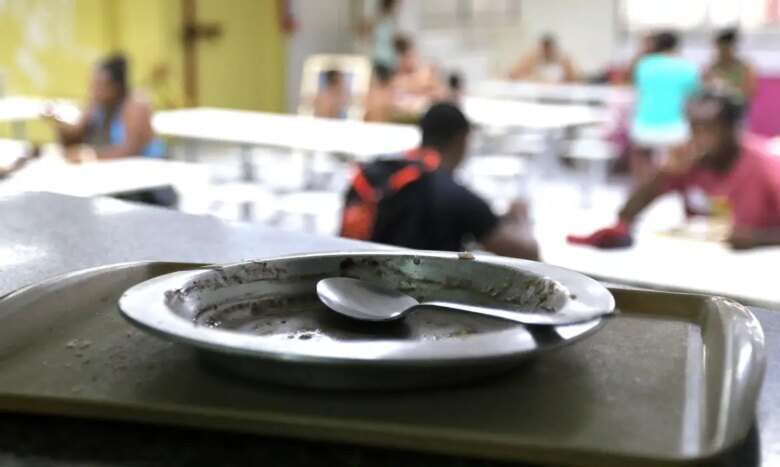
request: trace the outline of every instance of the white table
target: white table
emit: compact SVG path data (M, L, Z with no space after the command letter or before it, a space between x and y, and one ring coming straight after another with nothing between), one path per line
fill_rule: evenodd
M507 137L514 132L529 131L541 134L543 148L541 156L536 162L536 167L531 171L533 178L553 176L560 172L558 157L562 154L564 141L568 136L570 131L578 128L608 123L611 115L606 110L584 105L562 104L547 104L527 102L505 99L500 99L466 96L461 101L462 108L469 120L489 134Z
M7 195L25 192L48 192L65 195L87 197L122 194L157 188L172 187L178 190L201 187L208 183L208 173L206 168L192 163L135 157L122 159L72 164L59 157L53 156L46 156L38 160L32 161L8 178L0 181L0 195Z
M159 135L183 139L186 144L187 160L197 160L197 142L202 141L230 143L240 146L243 179L248 182L255 179L251 155L252 148L259 146L303 151L308 154L325 153L345 155L356 160L362 160L381 154L398 153L418 146L422 137L416 126L329 119L305 116L212 108L190 108L178 110L157 112L153 119L154 130Z
M152 120L156 134L192 140L233 143L243 147L263 146L289 149L343 154L359 159L377 155L404 151L416 147L420 141L420 132L416 127L409 125L371 123L349 120L328 119L306 116L211 108L192 108L157 112Z
M727 296L746 304L776 308L780 306L780 289L777 285L778 268L780 264L780 248L767 248L735 253L722 243L664 236L659 233L641 232L636 235L634 246L626 249L604 250L567 244L565 237L568 232L564 230L537 232L542 258L545 262L575 270L602 280L629 284L648 288L700 293Z
M78 119L81 112L74 104L66 100L58 99L51 99L21 96L10 96L0 98L0 122L6 122L11 124L12 128L12 134L15 139L25 139L27 122L40 119L45 111L52 111L60 120L70 123L75 123Z
M633 90L630 86L601 85L574 83L553 84L524 81L498 80L488 80L480 83L476 88L477 94L485 97L502 98L529 101L540 101L552 103L577 103L591 105L609 106L630 104L634 98Z
M777 285L778 269L780 265L780 248L766 248L737 252L718 242L668 235L671 230L686 225L703 225L686 221L683 201L677 194L671 193L660 198L647 208L637 220L634 229L634 244L629 248L610 250L567 244L566 239L567 234L587 235L600 228L614 224L617 214L631 191L630 185L622 186L616 183L600 187L594 194L594 204L589 208L582 208L576 201L577 188L563 180L549 183L532 194L531 207L534 234L539 244L542 261L577 271L610 282L631 284L642 287L728 296L749 304L780 308L780 289Z
M194 140L233 143L242 146L265 146L312 151L345 154L359 159L403 151L419 145L421 134L415 126L383 123L369 123L356 121L212 108L194 108L157 112L152 120L156 134ZM544 130L557 130L601 123L607 120L604 113L586 106L537 104L473 97L465 97L462 103L464 112L476 125L513 129L518 128Z
M461 102L463 111L469 120L479 126L496 129L557 130L564 130L578 127L605 123L609 121L609 114L605 111L584 105L564 104L547 104L471 96L465 96Z

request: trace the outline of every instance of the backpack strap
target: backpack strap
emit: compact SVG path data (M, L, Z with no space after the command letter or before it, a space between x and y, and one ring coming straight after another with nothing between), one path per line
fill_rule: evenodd
M362 167L358 165L353 180L352 187L360 198L365 202L373 203L377 203L377 190L371 184L366 177Z
M351 187L351 191L356 197L349 201L349 197L342 216L341 236L363 240L370 240L373 233L378 207L381 200L388 196L398 192L408 185L419 179L425 174L435 171L440 166L441 158L437 151L429 149L415 149L405 153L404 158L408 163L390 175L385 182L378 186L372 185L362 166L357 166Z
M418 148L407 151L404 156L408 160L420 161L426 171L434 171L438 169L441 164L441 156L439 152L433 149L425 148Z

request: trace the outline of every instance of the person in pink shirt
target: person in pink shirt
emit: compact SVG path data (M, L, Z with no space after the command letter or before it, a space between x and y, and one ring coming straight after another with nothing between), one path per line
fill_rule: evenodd
M737 104L725 97L705 94L694 97L689 103L687 113L691 128L691 138L685 145L675 148L665 166L653 177L635 190L619 213L619 221L616 225L583 237L569 235L568 240L572 243L607 248L625 247L631 245L631 226L637 216L659 196L672 191L679 192L686 199L686 211L690 214L707 214L707 200L719 200L731 215L732 229L727 241L733 249L746 249L765 246L780 245L780 158L770 154L751 137L742 135L740 131L740 112ZM699 194L698 205L691 201L691 194Z

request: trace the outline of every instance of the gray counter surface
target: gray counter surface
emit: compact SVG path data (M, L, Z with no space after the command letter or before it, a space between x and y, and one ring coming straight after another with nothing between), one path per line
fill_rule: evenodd
M126 261L155 260L206 262L230 262L246 259L318 251L372 248L369 244L328 237L320 237L279 231L246 224L224 222L211 217L188 215L168 210L141 206L110 199L84 199L41 193L29 193L0 198L0 296L26 285L63 273L96 266ZM164 427L22 415L1 414L0 419L0 465L110 466L119 465L256 465L302 466L306 465L375 466L458 466L487 465L481 461L324 443L320 443ZM751 308L763 325L768 347L768 365L755 427L747 441L722 459L722 465L780 465L780 311Z

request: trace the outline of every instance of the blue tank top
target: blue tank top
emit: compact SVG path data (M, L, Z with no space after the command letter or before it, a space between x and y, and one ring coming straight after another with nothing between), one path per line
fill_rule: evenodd
M699 86L698 72L695 65L676 57L663 54L653 54L641 59L637 66L635 87L637 91L638 100L635 113L634 126L644 128L669 128L688 127L685 115L685 104L690 95L696 91Z
M122 109L120 108L115 114L109 124L108 135L108 141L102 141L103 130L102 126L105 119L104 114L104 109L98 108L93 114L91 120L92 126L97 133L96 138L93 138L93 142L100 144L117 145L125 144L126 138L126 129L122 117ZM153 158L163 158L166 153L166 147L163 141L156 137L152 137L148 144L142 150L138 155Z

